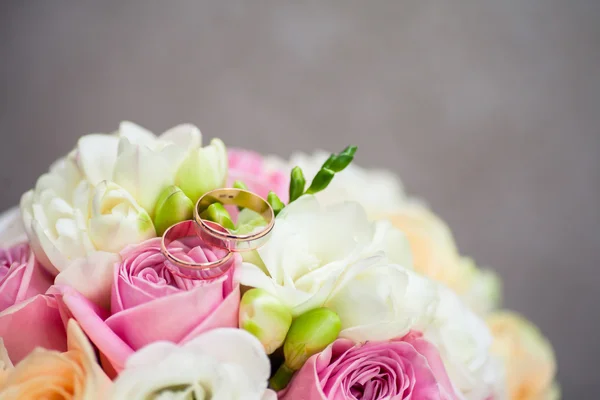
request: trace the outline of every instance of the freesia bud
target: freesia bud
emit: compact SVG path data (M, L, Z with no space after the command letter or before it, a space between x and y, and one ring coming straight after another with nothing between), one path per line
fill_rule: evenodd
M306 182L302 169L297 166L292 169L289 190L289 201L290 203L300 197L304 193Z
M332 154L325 162L322 167L322 169L329 169L336 173L340 172L346 168L353 160L355 154L357 150L357 146L347 146L343 151L336 155Z
M206 220L212 221L218 224L227 229L235 229L235 225L232 220L230 215L223 205L219 203L212 203L206 210L200 214L200 217Z
M288 332L284 345L284 351L285 361L270 381L271 387L275 390L280 390L286 387L295 371L299 370L311 356L322 351L330 344L335 341L341 330L341 321L338 315L330 309L324 308L318 308L309 311L301 315L294 320Z
M267 201L271 206L274 212L275 216L276 216L282 211L285 206L284 204L279 198L275 192L272 191L268 193Z
M240 303L239 318L239 327L249 332L259 339L263 345L267 354L271 354L282 345L292 322L292 317L291 310L285 305L280 300L263 289L254 288L249 290L244 294Z
M355 154L358 148L357 146L348 146L339 154L342 155L347 155L353 157Z
M176 175L175 182L192 202L197 201L199 197L208 191L225 186L227 172L227 153L224 143L219 139L213 139L210 145L191 152L181 165Z
M247 185L243 182L239 180L237 180L233 182L233 188L241 189L245 190L249 190L248 189Z
M174 185L173 185L166 188L160 195L156 204L154 212L154 224L157 234L161 235L171 226L182 221L192 219L193 210L194 206L192 202L184 193L181 189Z
M153 223L149 215L135 200L128 192L114 182L103 181L95 188L91 202L90 213L91 217L88 222L88 229L90 238L97 250L117 253L129 244L135 244L156 236Z
M335 172L331 170L326 168L322 168L322 169L318 171L306 193L309 194L313 194L321 191L325 189L329 184L333 178L335 174Z
M337 173L341 171L347 167L353 160L353 156L347 155L338 155L331 158L325 163L323 167L331 170Z

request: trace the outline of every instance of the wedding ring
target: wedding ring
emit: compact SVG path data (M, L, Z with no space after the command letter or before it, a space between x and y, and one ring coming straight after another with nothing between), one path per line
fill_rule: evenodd
M216 247L223 247L232 252L250 251L258 248L266 242L273 227L275 218L273 209L266 200L254 193L243 189L231 188L223 188L211 191L203 195L196 204L194 212L194 218L197 225L197 231L204 241ZM236 228L228 229L211 221L202 218L203 213L214 203L220 203L226 208L232 217L237 216Z
M190 219L176 224L167 229L163 235L161 245L161 252L166 258L165 265L173 274L183 278L195 280L211 280L219 277L223 275L232 267L234 262L233 253L228 250L226 242L221 242L219 246L204 242L202 238L197 235L197 230L196 223ZM206 262L196 262L190 253L192 248L200 246L206 260ZM206 221L207 226L216 231L220 229L218 224ZM214 244L216 239L212 239Z

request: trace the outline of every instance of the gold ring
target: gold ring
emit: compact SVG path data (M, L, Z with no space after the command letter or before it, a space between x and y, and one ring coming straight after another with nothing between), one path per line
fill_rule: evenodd
M254 193L243 189L231 188L222 188L208 192L199 198L194 209L194 218L198 227L198 233L206 242L218 247L224 244L227 249L232 252L250 251L262 246L268 239L274 224L275 217L273 209L266 200ZM245 209L253 211L255 225L253 231L240 233L240 225L235 229L227 229L211 221L206 220L201 217L202 213L215 203L219 203L225 206L234 206L240 209ZM232 207L232 212L237 212L236 208Z
M161 252L166 257L165 265L173 274L184 278L196 280L209 280L217 278L223 275L232 267L234 262L233 253L228 250L225 242L220 246L215 246L202 242L205 248L205 254L211 255L212 260L207 256L208 262L203 263L199 263L183 259L176 256L170 249L174 251L183 247L185 245L178 239L193 238L197 240L203 240L198 237L195 221L187 220L178 223L168 228L163 234L161 244ZM224 252L223 257L217 258L218 252ZM214 223L213 229L218 229L218 224Z

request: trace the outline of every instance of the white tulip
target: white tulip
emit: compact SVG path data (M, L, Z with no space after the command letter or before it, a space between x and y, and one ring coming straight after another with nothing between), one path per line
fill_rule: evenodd
M131 195L116 183L103 181L93 191L88 228L90 238L96 250L117 253L130 244L136 244L156 236L153 223L149 215L135 200Z
M126 366L115 381L112 400L187 399L205 400L212 399L251 400L276 399L275 393L267 389L267 383L270 373L270 363L260 342L252 335L242 329L223 328L210 331L199 336L184 345L178 345L168 342L155 342L138 351L127 360Z

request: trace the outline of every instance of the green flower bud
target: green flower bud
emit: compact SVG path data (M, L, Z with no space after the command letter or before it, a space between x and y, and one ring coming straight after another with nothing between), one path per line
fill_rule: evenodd
M301 168L297 166L292 169L289 190L289 203L293 202L303 194L306 186L306 181Z
M353 157L355 154L358 148L357 146L348 146L339 154L342 155L347 155Z
M270 191L267 198L267 201L271 206L274 212L275 216L276 216L282 211L285 206L285 205L273 191Z
M166 188L160 195L155 206L154 213L154 225L158 236L162 235L168 228L176 223L193 218L192 217L194 206L192 202L184 193L181 189L174 185L173 185Z
M309 194L314 194L323 190L327 187L333 178L335 174L335 172L331 170L326 168L322 168L316 175L306 193Z
M294 320L288 332L283 348L285 359L284 363L270 380L271 387L275 390L280 390L286 387L294 372L300 369L311 356L322 351L337 338L341 330L341 321L338 315L330 309L324 308L318 308L309 311L301 315Z
M223 227L227 229L235 229L235 225L232 220L230 215L223 205L220 203L213 203L204 211L199 216L204 219L215 222Z
M211 142L210 145L191 151L185 160L180 165L175 177L175 184L180 187L189 198L195 203L202 195L211 190L223 187L226 181L227 173L227 152L224 143L219 139L214 138Z
M239 327L247 331L257 337L264 347L267 354L271 354L282 345L292 322L292 317L291 310L277 298L266 291L258 288L254 288L249 290L244 294L240 303L239 316Z
M325 308L319 308L308 311L296 318L292 324L288 333L284 346L285 363L289 367L295 370L301 368L308 358L313 355L322 351L337 338L341 330L341 321L338 315L332 310Z
M233 184L233 188L241 189L246 190L248 190L248 187L242 181L236 180Z
M325 162L322 167L322 169L329 169L337 173L343 170L353 161L354 155L357 150L357 146L347 146L343 151L336 155L332 154Z
M323 167L331 170L337 173L341 171L347 167L353 160L353 156L347 155L338 155L331 158L325 163Z

